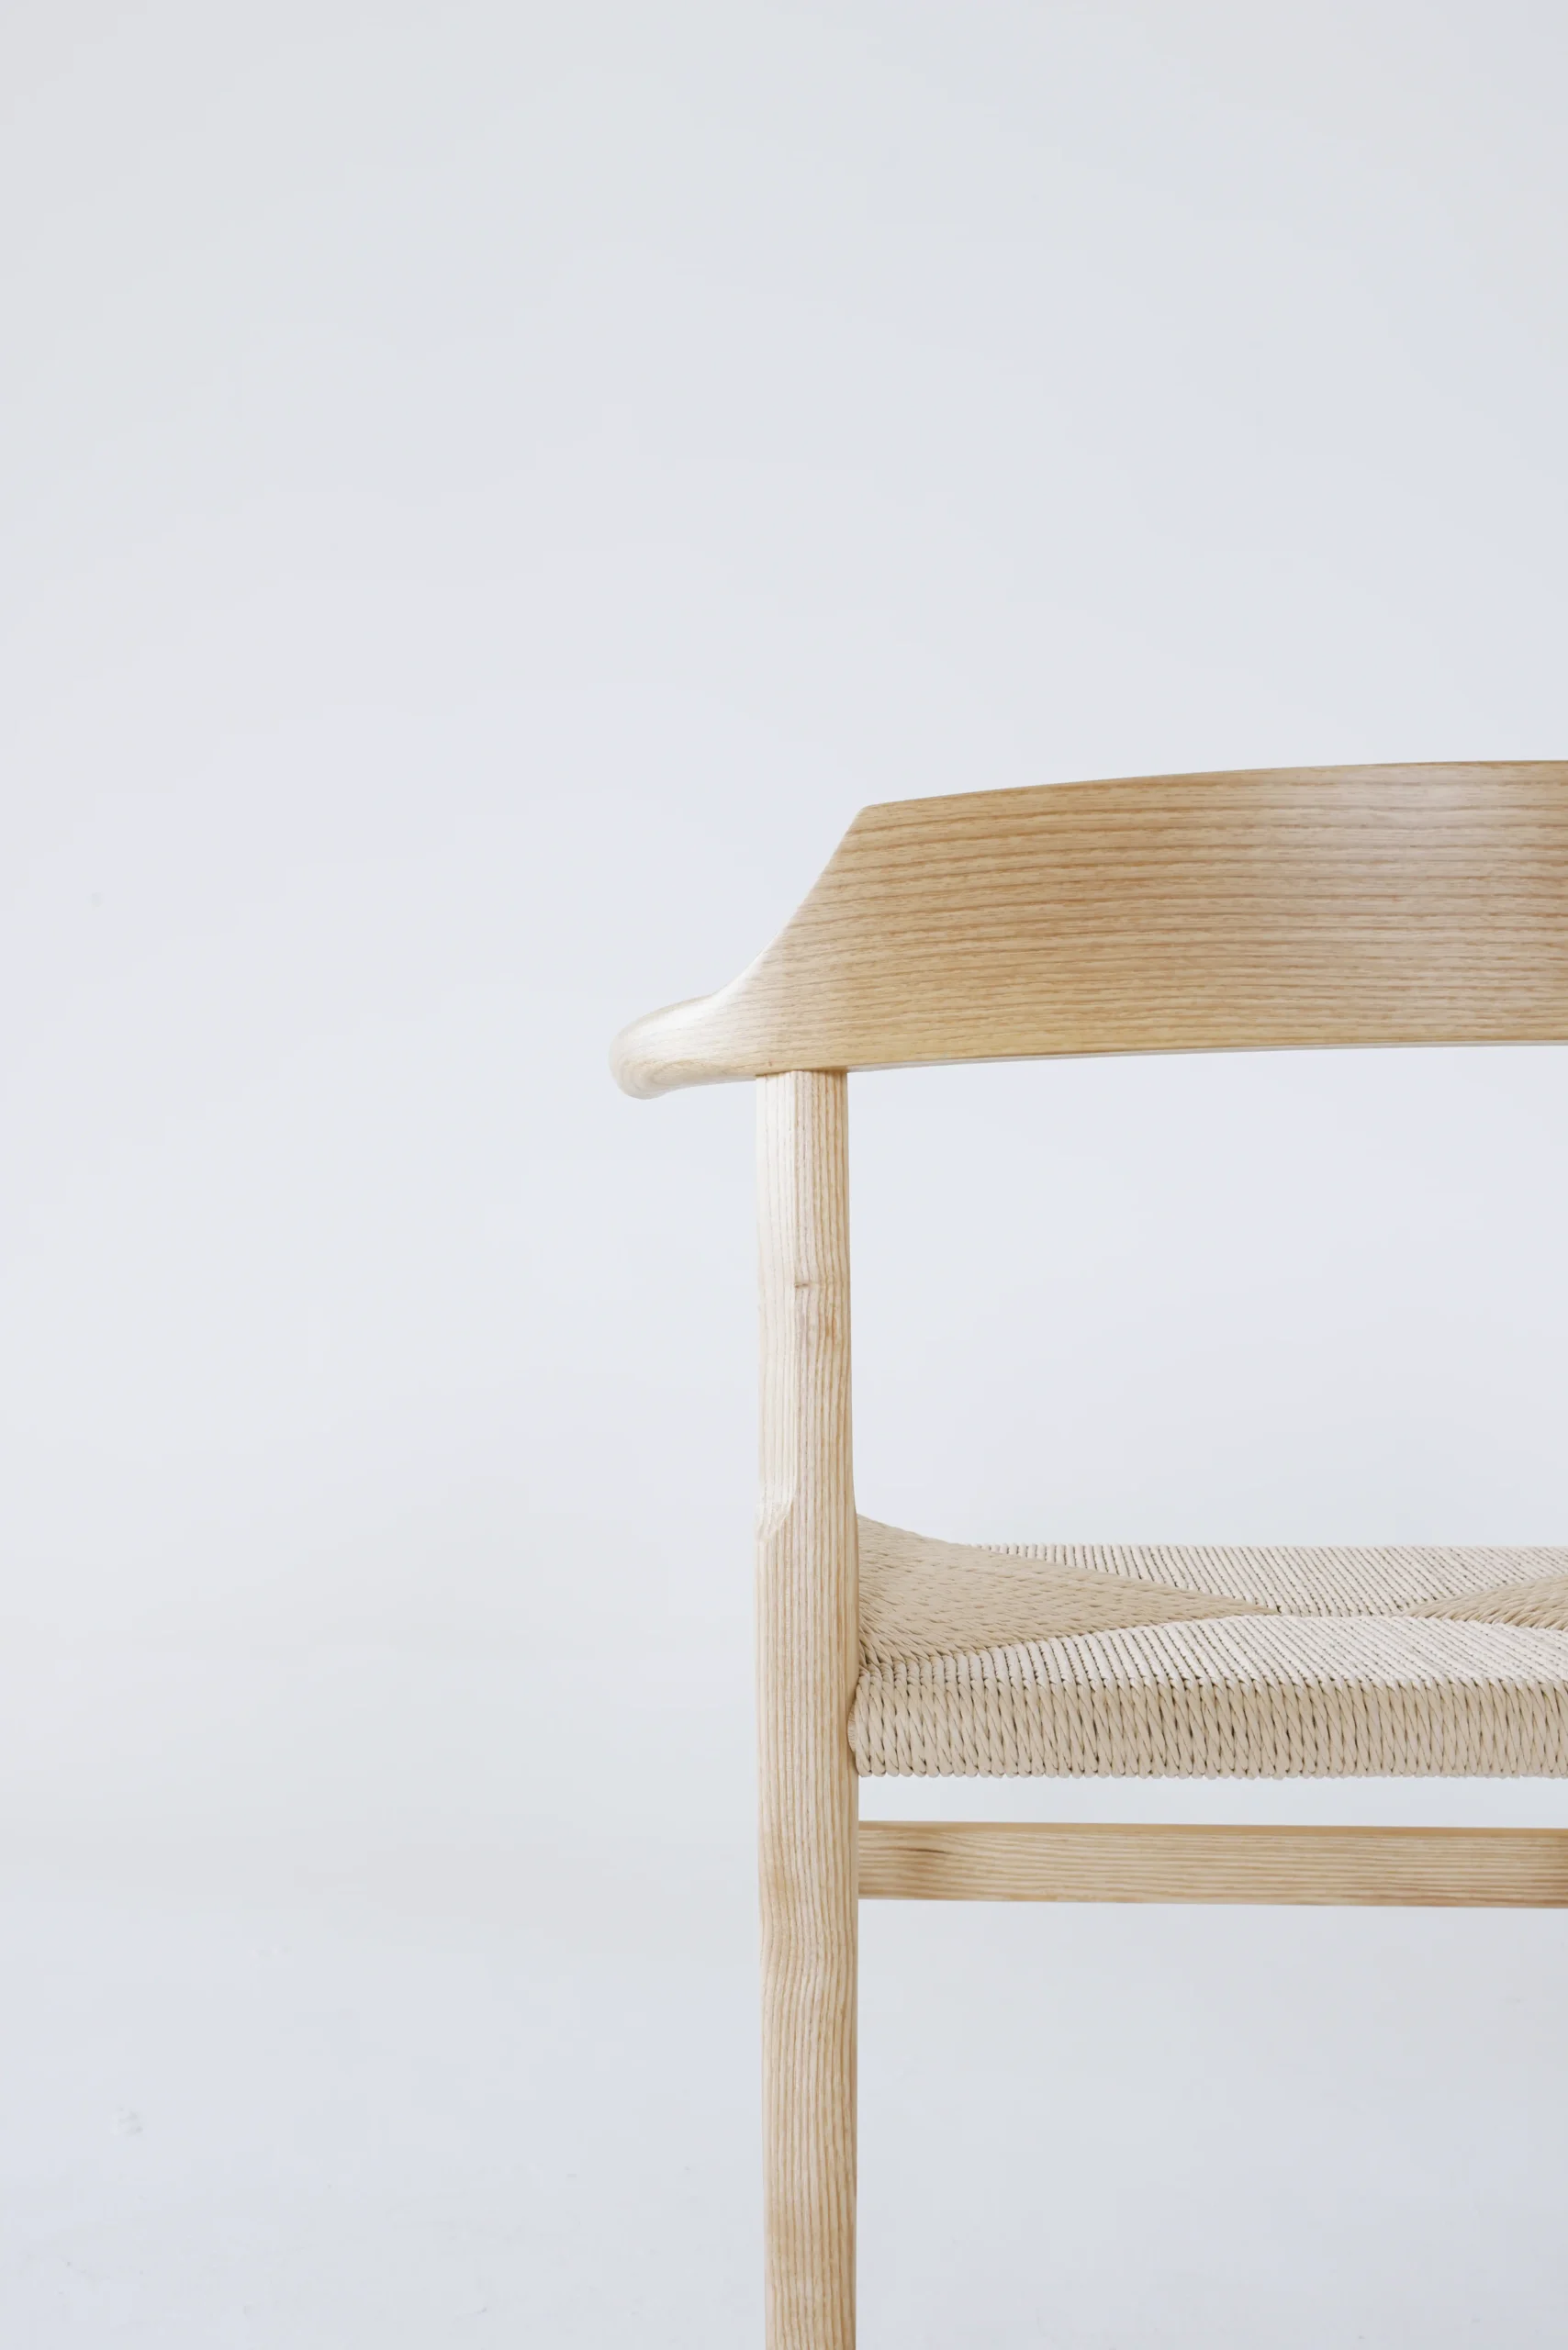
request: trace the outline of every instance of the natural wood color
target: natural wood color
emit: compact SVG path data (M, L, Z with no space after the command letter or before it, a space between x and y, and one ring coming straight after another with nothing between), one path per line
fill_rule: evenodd
M1070 785L868 808L774 946L720 994L649 1016L616 1040L617 1078L634 1095L741 1077L758 1077L762 1339L758 1632L763 2051L768 2350L853 2350L855 2331L856 2026L858 1897L1568 1907L1568 1831L868 1822L861 1826L847 1729L859 1666L857 1533L851 1465L846 1071L879 1066L1129 1051L1568 1039L1568 764L1278 770ZM1540 1579L1512 1593L1508 1622L1554 1623L1559 1595Z
M846 1731L857 1670L857 1528L851 1468L846 1082L843 1076L801 1073L772 1077L759 1086L759 1257L761 1311L761 1479L757 1579L767 2350L852 2350L855 2330L857 1791Z
M1547 1830L874 1821L860 1823L860 1891L862 1898L909 1899L1524 1907L1568 1907L1568 1830Z
M1568 1039L1568 764L1532 763L1275 770L1052 786L872 806L857 817L825 871L772 947L721 993L650 1015L619 1037L611 1059L621 1084L633 1094L775 1072L1103 1052Z

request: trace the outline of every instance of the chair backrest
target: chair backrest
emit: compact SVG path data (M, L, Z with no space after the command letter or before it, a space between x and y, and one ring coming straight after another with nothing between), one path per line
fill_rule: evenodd
M1568 762L1271 770L1071 784L891 803L865 809L780 937L738 979L714 995L646 1016L617 1038L612 1067L626 1091L647 1097L682 1086L786 1072L1131 1051L1568 1039Z

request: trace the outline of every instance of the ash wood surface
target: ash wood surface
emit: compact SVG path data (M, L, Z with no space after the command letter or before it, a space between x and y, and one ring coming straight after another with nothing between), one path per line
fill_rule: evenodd
M781 936L736 981L715 995L650 1015L618 1038L611 1065L633 1094L779 1071L1127 1051L1568 1038L1568 764L1534 763L1282 770L1073 784L894 803L864 810Z
M1568 1907L1568 1830L1226 1827L863 1821L859 1832L860 1890L862 1898L1507 1907Z
M761 1464L757 1579L767 2312L768 2350L852 2350L855 2329L857 1791L846 1727L857 1673L857 1524L852 1487L846 1078L809 1073L774 1076L758 1086Z

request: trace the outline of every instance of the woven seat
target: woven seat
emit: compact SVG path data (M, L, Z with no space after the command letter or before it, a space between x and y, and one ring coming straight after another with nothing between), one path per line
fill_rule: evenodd
M1568 1550L1388 1548L965 1547L859 1520L862 1664L849 1730L860 1775L1364 1776L1368 1775L1568 1775Z

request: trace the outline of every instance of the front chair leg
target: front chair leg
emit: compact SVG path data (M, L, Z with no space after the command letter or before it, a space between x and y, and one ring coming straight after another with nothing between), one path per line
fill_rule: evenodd
M759 1251L761 1303L761 1499L758 1541L759 1818L767 2350L854 2350L855 2288L857 1898L857 1788L846 1732L857 1667L857 1537L851 1466L846 1078L810 1071L759 1080Z

